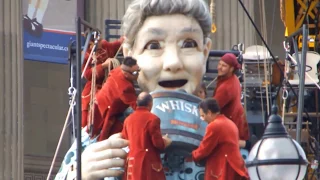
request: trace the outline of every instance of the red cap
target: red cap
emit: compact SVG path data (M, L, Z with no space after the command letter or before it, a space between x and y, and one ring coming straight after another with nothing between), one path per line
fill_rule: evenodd
M238 62L237 58L234 54L230 53L226 53L225 55L221 57L221 60L231 66L235 68L233 69L240 69L241 67L241 66Z

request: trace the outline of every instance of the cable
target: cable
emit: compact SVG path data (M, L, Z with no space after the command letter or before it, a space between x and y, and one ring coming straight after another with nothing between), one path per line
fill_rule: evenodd
M272 58L272 59L279 69L281 75L281 79L284 78L282 77L284 73L280 66L276 60L276 59L271 50L262 36L259 30L255 24L252 18L247 10L244 5L242 1L243 0L238 0L238 1L242 7L245 12L251 23L254 27L257 33L264 44L268 50ZM291 84L289 82L288 84L293 93L297 98L298 100L298 96L295 92ZM303 109L308 118L310 118L310 117L305 107L304 109ZM277 94L276 97L278 96Z

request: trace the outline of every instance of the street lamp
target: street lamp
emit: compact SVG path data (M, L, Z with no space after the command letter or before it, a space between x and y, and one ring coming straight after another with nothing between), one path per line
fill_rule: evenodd
M273 105L272 110L272 115L269 117L268 124L262 137L260 141L255 144L250 153L246 164L248 168L249 175L252 180L301 180L304 178L307 168L308 163L306 157L305 153L299 144L289 136L283 124L281 117L277 113L277 107Z

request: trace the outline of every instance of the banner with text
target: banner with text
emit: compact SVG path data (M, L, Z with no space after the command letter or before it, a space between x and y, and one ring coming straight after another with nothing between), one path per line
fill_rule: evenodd
M28 60L43 61L47 62L67 64L68 62L68 47L71 41L75 40L75 21L77 14L77 0L28 0L30 1L24 0L23 3L23 27L24 39L23 43L24 53L24 59Z

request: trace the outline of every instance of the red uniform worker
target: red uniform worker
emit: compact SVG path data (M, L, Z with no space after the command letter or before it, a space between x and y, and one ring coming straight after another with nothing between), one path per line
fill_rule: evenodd
M129 140L129 148L130 150L127 159L126 171L123 177L124 180L166 180L160 157L160 152L166 148L172 141L166 137L162 137L160 129L160 119L155 115L150 112L152 105L152 96L146 92L142 92L139 96L137 102L137 109L130 115L126 119L124 123L124 127L122 133L123 138Z
M234 74L235 70L239 69L240 65L237 60L236 56L230 53L228 53L223 56L219 62L218 67L218 77L216 89L215 89L213 98L218 102L220 109L221 114L223 114L228 118L232 120L236 125L238 127L240 140L245 141L249 139L249 134L248 123L245 114L244 109L241 103L241 91L240 82L236 75Z
M211 98L202 101L199 106L200 114L201 118L208 123L205 135L198 148L192 152L192 156L195 162L199 161L204 160L206 161L205 168L205 180L245 180L249 179L248 173L243 159L240 153L239 146L239 137L238 130L235 124L230 120L223 115L219 113L220 110L217 101Z
M123 41L123 38L122 38L118 40L110 43L105 40L100 40L98 43L96 53L97 64L96 69L96 84L95 86L97 91L101 89L103 82L105 78L105 69L108 69L109 64L110 60L107 59L109 58L113 58L120 47ZM93 62L92 56L90 60L90 61L84 73L84 77L87 81L82 92L82 127L86 126L88 122L88 113L89 109L90 97L92 74L92 60ZM84 62L82 66L82 72L87 62L91 51L94 45L94 39L92 39L90 43L89 47L85 55Z
M118 118L130 105L134 110L136 107L136 93L133 82L137 80L140 70L137 64L136 60L130 57L126 57L121 65L109 73L109 76L99 92L96 95L97 104L95 105L98 107L95 111L95 115L93 125L93 130L92 132L93 136L100 134L98 141L106 139L111 135L115 133L121 132L122 128L122 122L119 121Z

